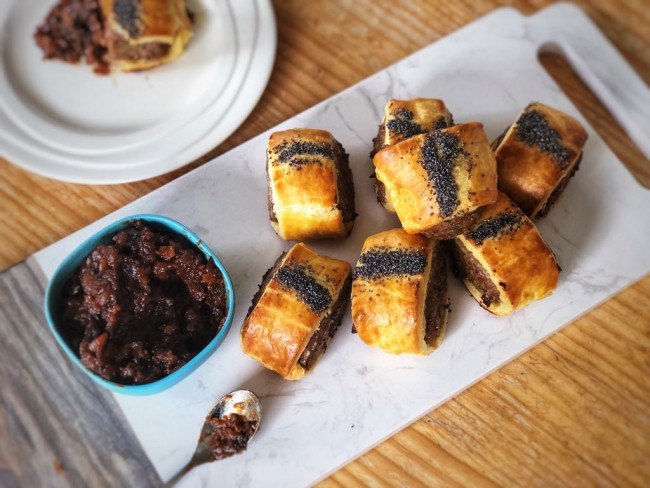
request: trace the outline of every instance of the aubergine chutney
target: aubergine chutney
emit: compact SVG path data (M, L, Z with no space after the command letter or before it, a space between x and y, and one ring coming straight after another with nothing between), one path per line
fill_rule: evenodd
M113 237L111 243L98 245L64 286L62 333L72 350L78 354L84 366L107 380L126 385L138 385L152 382L167 376L185 364L200 352L218 333L224 325L227 314L227 299L223 275L216 265L181 235L155 231L141 221L134 221Z

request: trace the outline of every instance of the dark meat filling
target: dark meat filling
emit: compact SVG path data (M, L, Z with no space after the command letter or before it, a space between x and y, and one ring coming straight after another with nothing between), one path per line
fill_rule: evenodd
M376 178L374 184L378 203L385 207L387 203L387 197L385 185L380 181Z
M155 42L151 42L132 45L126 40L111 33L108 40L111 57L115 59L130 61L159 59L165 57L169 52L171 46L167 43Z
M446 310L448 306L447 285L447 274L444 256L436 256L441 249L439 244L433 255L435 261L432 266L427 287L427 292L425 306L425 341L428 345L432 345L439 336L444 326Z
M107 380L125 384L145 384L167 376L190 360L208 344L222 328L226 315L226 293L222 274L212 261L206 261L205 257L181 236L155 232L140 221L136 221L114 236L111 243L97 246L65 286L62 319L62 332L73 350L77 351L84 366Z
M42 50L44 59L60 59L66 62L75 64L80 62L85 58L86 64L95 65L94 71L101 74L107 74L109 70L108 64L105 58L107 52L106 48L102 13L97 0L61 0L50 11L44 21L37 29L34 34L34 38L37 44Z
M378 134L373 139L373 145L372 149L370 153L370 158L373 159L377 152L378 152L384 147L385 133L386 130L385 125L385 121L383 121L379 126L378 130Z
M246 449L249 441L254 434L257 428L257 422L249 420L243 416L235 413L233 413L220 418L212 418L206 419L200 438L200 443L209 445L210 451L210 459L213 461L226 458L242 452Z
M499 291L479 262L474 257L458 240L454 240L452 245L449 246L452 252L454 259L455 270L463 280L465 279L472 283L481 294L481 299L485 307L489 307L493 303L500 304L500 295Z
M341 322L350 298L351 286L351 277L348 277L343 286L336 301L332 306L327 316L322 319L318 328L314 333L300 357L298 363L307 371L313 367L319 358L325 351L330 341L335 334Z
M337 206L342 214L344 224L355 220L357 215L355 211L355 196L352 173L349 164L349 157L340 143L336 140L335 145L335 153L334 162L337 172L337 182L338 196L339 200Z
M451 239L465 232L469 229L472 228L477 221L480 209L462 214L452 219L442 222L427 230L422 232L425 236L433 238L437 240L446 240Z
M579 167L580 163L582 159L582 153L578 160L575 164L573 168L566 174L549 196L545 202L542 208L537 215L542 216L546 216L558 198L567 186L570 180L575 174Z

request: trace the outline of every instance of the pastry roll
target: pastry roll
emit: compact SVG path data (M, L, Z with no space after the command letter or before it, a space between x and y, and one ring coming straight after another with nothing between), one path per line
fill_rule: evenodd
M410 100L389 100L386 105L384 118L380 124L378 134L373 140L373 149L370 154L371 158L384 147L398 143L410 137L437 129L446 128L453 124L452 116L442 100L434 99L417 98ZM376 179L375 186L378 201L388 212L395 213L392 203L388 200L383 183Z
M546 215L557 198L562 192L578 168L587 137L587 133L578 120L564 113L540 103L531 103L493 144L497 165L499 189L504 192L531 218Z
M268 144L267 159L268 204L271 224L281 238L288 240L309 240L321 238L344 238L351 232L356 215L355 210L353 181L347 155L339 142L328 131L311 129L294 129L272 133Z
M385 185L388 200L392 202L403 228L409 233L421 233L439 240L450 239L462 233L474 224L477 218L476 210L495 201L497 196L497 185L496 162L482 125L476 121L418 135L379 151L373 159L377 179Z
M441 344L445 333L449 304L445 258L439 243L419 234L411 235L400 229L393 229L367 238L355 268L352 289L352 314L354 326L360 338L367 344L395 354L406 353L421 355L429 354Z
M481 209L478 223L472 230L449 242L455 269L474 298L487 310L497 315L507 315L535 301L552 294L557 286L559 271L554 255L546 244L535 226L519 207L515 204L503 193L499 192L497 202Z
M242 352L259 361L267 368L275 371L288 380L299 379L312 370L337 330L349 300L351 283L351 266L346 262L317 254L304 244L298 243L290 250L281 256L265 275L242 327L240 337Z
M171 61L181 55L192 34L192 22L188 15L184 0L100 0L105 26L105 40L111 65L124 72L149 69Z

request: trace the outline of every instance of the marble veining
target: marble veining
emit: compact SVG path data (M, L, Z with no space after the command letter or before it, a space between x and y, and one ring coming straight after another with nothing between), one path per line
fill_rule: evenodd
M178 486L302 486L312 484L482 378L649 271L650 259L645 243L650 234L649 193L634 180L538 63L537 50L551 39L563 47L579 45L578 54L589 50L589 42L606 43L585 15L570 5L556 5L528 19L511 9L501 9L274 128L311 127L330 130L348 151L355 181L358 218L351 236L344 241L315 243L315 250L355 264L366 236L399 225L395 217L384 212L375 199L368 155L386 99L419 96L445 99L457 123L481 120L492 140L532 99L565 110L585 123L589 136L581 168L549 216L539 221L540 230L564 268L556 294L508 317L497 318L484 311L454 278L450 283L451 308L447 335L441 347L428 357L394 356L366 346L352 333L349 313L314 372L297 382L287 382L241 353L238 333L251 299L265 271L290 244L280 240L270 226L266 207L265 150L269 131L35 255L47 277L71 249L96 230L119 217L142 212L159 213L178 220L195 230L221 258L234 283L237 305L231 331L220 348L198 370L173 388L151 397L114 396L161 477L166 480L191 458L205 414L222 394L235 389L250 388L261 397L265 415L259 433L244 454L195 469ZM612 52L604 50L602 62L612 62ZM638 119L642 103L631 109ZM629 81L627 71L621 83Z

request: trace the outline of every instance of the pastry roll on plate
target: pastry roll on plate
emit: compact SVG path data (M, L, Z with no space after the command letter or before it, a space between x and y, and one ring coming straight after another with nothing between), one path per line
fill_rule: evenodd
M478 224L470 231L449 242L455 268L473 297L487 310L497 315L507 315L535 301L552 294L558 283L559 269L554 254L548 247L532 222L504 193L500 192L496 203L481 209Z
M391 202L404 229L410 233L421 233L439 240L450 239L470 228L475 222L477 217L476 210L495 201L497 196L497 185L496 162L482 125L475 121L415 136L381 150L373 158L377 179L385 185L387 198Z
M578 168L587 137L587 133L578 120L560 111L539 103L531 103L493 144L497 163L499 189L504 192L531 218L546 215L554 202L564 189Z
M409 100L399 100L391 99L386 103L384 118L379 126L378 134L373 140L373 149L370 154L371 159L382 148L398 143L410 137L437 129L446 128L453 124L452 116L442 100L436 99L417 98ZM394 207L387 197L384 185L379 180L375 180L375 187L378 201L388 212L395 213Z
M99 0L104 18L105 40L111 65L124 72L149 69L171 61L181 55L192 34L192 23L188 15L184 0Z
M328 131L311 129L292 129L272 134L268 144L267 159L268 205L271 224L281 238L288 240L309 240L321 238L344 238L351 232L355 217L354 188L348 157L340 143Z
M324 352L340 323L349 301L351 281L350 273L351 267L347 262L319 255L302 243L298 243L290 250L281 256L265 275L240 332L241 351L259 361L267 368L275 371L286 379L296 380L311 371Z
M367 344L395 354L406 353L421 355L429 354L441 344L445 333L449 304L445 258L439 243L419 234L413 235L407 233L402 229L393 229L367 238L355 268L352 290L352 314L354 327L360 338Z

